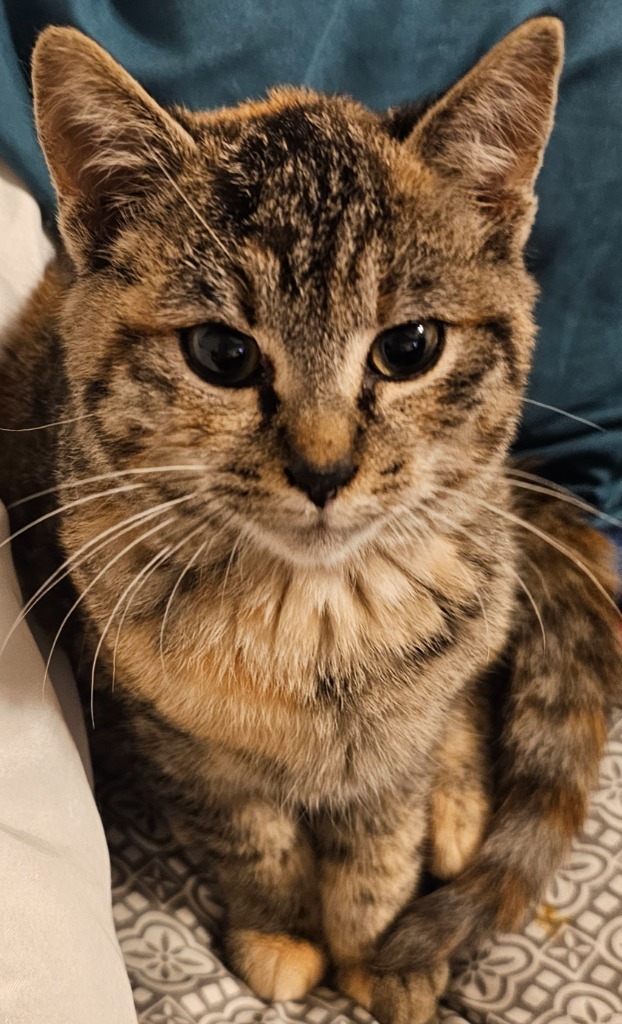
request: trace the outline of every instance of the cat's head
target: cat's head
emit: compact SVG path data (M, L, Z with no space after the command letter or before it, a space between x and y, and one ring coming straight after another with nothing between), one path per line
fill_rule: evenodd
M442 98L424 109L396 109L381 117L349 99L297 89L277 89L264 101L207 113L162 109L101 48L74 29L50 28L41 35L32 60L38 129L59 198L61 233L73 267L73 279L62 315L62 332L75 412L93 417L82 422L79 442L93 465L122 471L139 467L193 465L194 518L244 536L292 561L336 562L363 545L389 520L408 532L461 494L487 488L502 464L517 421L532 348L534 285L524 269L522 252L536 208L532 190L552 121L562 50L562 28L555 18L539 18L518 27ZM150 502L188 491L188 480L165 474L148 489Z

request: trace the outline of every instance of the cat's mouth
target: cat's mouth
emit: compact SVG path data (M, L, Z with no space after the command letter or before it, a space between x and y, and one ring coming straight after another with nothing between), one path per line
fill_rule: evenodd
M312 565L336 565L342 563L358 551L379 529L378 516L357 517L354 521L343 521L329 510L322 510L312 521L300 522L292 518L269 525L254 523L251 528L254 538L278 557L297 564Z

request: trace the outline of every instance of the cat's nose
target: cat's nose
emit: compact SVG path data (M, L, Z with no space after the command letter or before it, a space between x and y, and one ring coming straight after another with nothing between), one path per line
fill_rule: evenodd
M304 492L318 508L324 508L327 502L333 499L339 491L351 481L356 473L356 468L348 458L343 458L336 462L320 466L312 463L299 456L294 456L285 470L285 475L289 483Z

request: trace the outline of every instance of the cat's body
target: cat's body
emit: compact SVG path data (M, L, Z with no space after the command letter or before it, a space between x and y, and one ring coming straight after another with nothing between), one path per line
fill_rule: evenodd
M228 950L235 968L265 997L295 997L320 978L327 951L340 970L341 983L385 1020L408 1024L429 1018L446 979L445 958L465 934L518 922L581 825L617 680L617 654L606 591L612 587L606 543L551 498L520 497L505 465L532 351L534 290L521 256L533 209L531 188L550 123L560 52L559 23L543 18L515 32L439 104L422 114L379 118L350 101L293 90L229 111L195 115L158 108L100 49L69 30L50 30L39 45L35 73L39 129L61 200L61 225L68 252L51 270L12 340L0 377L7 427L62 420L56 429L19 435L0 465L3 496L17 501L31 491L61 488L43 501L78 503L49 518L78 592L91 655L124 698L124 712L168 802L217 859L229 912ZM492 823L479 856L474 853L487 821L489 789L484 681L502 657L506 714L501 741L502 764ZM450 877L476 858L457 882L412 905L428 839L436 873ZM34 517L26 502L14 508L15 527ZM73 66L70 89L61 70L68 56ZM224 331L228 349L207 350ZM580 666L580 689L568 678Z

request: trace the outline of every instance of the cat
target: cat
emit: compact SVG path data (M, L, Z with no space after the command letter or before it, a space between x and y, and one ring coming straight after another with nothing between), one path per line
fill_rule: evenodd
M84 682L114 689L167 813L215 860L227 907L226 952L234 969L264 999L301 998L332 962L339 986L386 1024L431 1021L448 978L447 961L460 942L518 926L581 828L606 736L607 714L620 693L614 570L609 542L582 519L583 504L508 461L533 348L535 285L524 266L523 252L535 211L533 187L552 123L563 45L561 22L544 16L516 28L438 101L376 114L349 98L278 87L263 100L202 114L160 106L99 46L73 28L47 28L32 56L36 123L59 201L60 251L8 341L0 372L3 425L17 431L0 455L0 491L12 506L16 556L29 583L29 608L51 593L57 640L78 620L92 663ZM417 898L423 864L449 883ZM67 575L75 592L55 598Z

